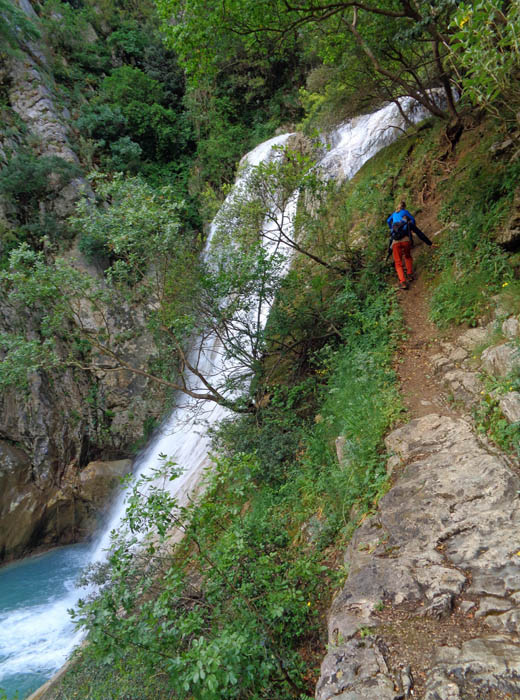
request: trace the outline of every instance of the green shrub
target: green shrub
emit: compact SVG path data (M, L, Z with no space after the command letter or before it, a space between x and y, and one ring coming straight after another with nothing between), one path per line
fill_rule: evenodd
M56 156L44 156L36 157L29 153L21 152L14 156L0 172L0 193L10 199L15 208L20 230L24 232L20 240L25 240L36 246L40 246L40 239L45 236L54 241L58 240L65 235L65 228L52 214L40 210L40 203L51 203L53 196L74 178L81 174L78 166Z
M63 187L80 173L78 166L57 156L42 156L36 157L29 153L20 152L13 157L0 172L0 193L11 197L21 206L25 209L33 208L37 204L38 200Z
M107 44L110 48L121 61L130 62L140 62L150 45L151 38L149 34L144 32L136 20L131 19L122 21L120 26L107 37Z
M160 103L163 98L163 90L162 86L159 82L148 76L140 69L127 65L125 65L113 70L110 76L105 77L101 84L101 95L107 102L117 104L123 106L131 102L143 103L147 105L152 105L155 103Z
M461 165L465 175L451 182L451 189L445 198L441 216L444 221L455 224L443 237L439 252L429 260L429 268L437 274L432 294L430 316L440 327L453 323L467 323L473 326L488 307L492 296L500 291L504 285L512 280L513 272L506 253L494 240L494 233L503 226L510 210L515 184L520 173L520 164L514 163L503 166L496 164L486 167L482 160L482 152L489 146L482 144L476 155L471 153Z
M142 149L138 144L134 142L126 135L110 145L111 156L110 163L110 170L136 173L139 169L141 162Z
M114 140L122 136L127 126L127 122L119 106L115 105L101 104L95 104L83 107L81 116L76 120L75 125L81 132L92 138L101 139L105 142Z

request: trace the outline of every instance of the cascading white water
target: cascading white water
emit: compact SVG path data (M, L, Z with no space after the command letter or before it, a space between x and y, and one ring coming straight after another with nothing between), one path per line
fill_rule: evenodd
M72 588L57 598L54 591L36 604L32 601L18 601L15 607L0 610L0 687L7 686L11 694L17 689L8 679L23 668L24 673L34 673L34 688L62 665L78 638L66 611L75 605L81 593L77 588ZM172 483L180 503L192 491L208 462L209 439L206 430L223 419L229 411L216 403L204 415L204 425L198 423L190 414L190 402L183 401L183 407L176 409L153 438L149 445L136 461L133 472L138 476L151 474L160 466L163 453L185 470L182 475ZM351 178L362 165L380 149L398 137L407 127L406 121L396 105L390 104L374 113L355 118L334 131L328 138L330 147L318 164L327 177ZM103 534L94 549L83 561L99 561L109 544L111 530L117 529L125 510L124 497L120 496L114 506L111 517ZM200 367L208 375L224 375L226 370L218 340L214 337L210 342L206 342ZM263 143L246 156L245 162L250 166L257 165L273 155L273 147L285 144L290 135L286 134ZM410 100L402 100L402 110L406 112L410 121L417 122L426 116L425 110ZM290 226L296 207L296 196L289 201L284 221ZM245 186L245 177L243 173L235 185L235 192ZM265 322L268 309L262 308L259 322ZM59 571L63 580L67 578L68 564ZM212 240L215 230L213 225L208 243ZM194 377L192 388L199 388ZM0 592L2 587L2 572L0 572ZM32 689L28 686L22 692Z
M230 411L224 407L216 403L204 412L204 424L199 424L192 412L196 407L196 401L188 397L182 397L182 408L175 409L159 430L147 448L136 461L133 471L136 477L151 474L162 465L161 455L165 455L182 468L188 467L172 484L175 495L182 504L185 495L191 492L208 462L209 437L207 433L209 428L222 420ZM198 368L203 376L210 377L216 385L227 374L219 339L214 336L205 340L203 344L196 341L192 355L200 353ZM291 134L284 134L261 144L244 158L242 172L223 206L244 189L248 168L256 166L273 155L273 148L285 144ZM125 510L124 494L122 494L113 508L109 523L94 552L93 561L99 560L110 544L110 533L122 520ZM192 375L187 378L190 389L194 391L204 391L205 387L198 378ZM217 228L217 222L213 222L205 249L206 258L210 253L210 247ZM268 310L264 310L262 315L268 314Z

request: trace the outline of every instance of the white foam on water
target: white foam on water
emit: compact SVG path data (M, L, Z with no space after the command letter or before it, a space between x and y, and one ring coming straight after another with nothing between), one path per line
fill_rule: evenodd
M0 658L4 658L0 665L0 682L12 675L33 672L57 670L66 660L76 645L81 641L83 634L75 630L67 611L78 603L79 593L76 588L70 596L54 601L47 601L41 605L21 608L0 616Z

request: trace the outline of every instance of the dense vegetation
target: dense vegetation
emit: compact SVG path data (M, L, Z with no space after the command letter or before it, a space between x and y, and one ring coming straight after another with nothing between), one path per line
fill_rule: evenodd
M83 606L77 615L90 631L92 641L55 697L65 699L77 692L91 698L119 697L138 693L138 697L255 698L311 697L323 646L323 618L332 592L347 573L336 558L364 512L374 507L387 486L382 437L399 415L400 405L392 364L395 350L403 336L396 301L383 265L385 237L374 234L382 224L380 212L391 210L396 193L416 199L421 172L443 201L442 217L461 226L442 234L438 256L430 258L435 316L460 323L471 322L486 310L493 292L515 290L515 259L493 242L493 232L502 225L498 212L506 210L516 165L499 158L482 182L476 177L497 134L488 122L486 140L480 138L481 125L461 139L462 154L446 166L437 158L445 146L443 125L433 122L381 152L349 183L325 194L319 217L329 235L317 236L318 251L337 261L339 248L348 262L353 238L363 240L362 264L346 276L302 254L283 284L271 315L279 342L281 330L306 340L273 366L271 357L258 381L269 399L256 412L228 421L216 432L214 465L206 476L206 491L200 503L175 511L175 501L159 488L147 493L145 484L136 484L129 500L128 533L116 538L110 566L91 574L103 587L101 596ZM141 560L130 553L129 542L144 535L150 538ZM449 187L443 173L456 162L466 175ZM328 338L313 343L320 318L335 330ZM183 465L166 465L163 479L173 478ZM338 434L343 437L339 460L334 443ZM468 198L475 202L474 216L468 217ZM510 431L498 436L505 443L514 437ZM186 535L178 542L177 529ZM483 413L482 426L491 419Z
M50 0L38 6L40 32L50 47L50 65L62 99L71 111L74 143L92 188L67 221L58 220L50 205L55 191L78 175L76 166L34 154L28 140L0 172L0 193L12 204L13 220L2 249L2 299L22 318L27 307L38 312L39 336L28 337L23 327L0 337L3 354L0 385L24 387L29 371L98 368L108 358L169 388L231 407L236 413L214 435L215 456L200 503L179 509L166 490L140 483L131 490L126 530L116 538L109 563L91 573L101 592L75 613L91 639L55 697L60 698L310 698L323 648L323 616L333 590L347 573L338 563L338 553L365 512L374 507L387 486L382 438L402 409L392 366L402 332L396 299L385 268L382 222L400 196L415 202L441 200L440 220L455 227L441 234L439 253L428 263L432 291L431 318L440 325L476 322L495 293L517 294L517 257L497 246L494 235L508 218L520 169L514 154L488 162L491 143L509 136L518 150L519 7L497 1L344 3L222 3L156 0L167 44L160 33L154 4ZM210 261L201 258L205 230L242 154L283 126L298 124L308 133L377 103L413 95L431 111L432 119L374 158L350 184L323 183L315 172L311 146L285 149L275 161L255 167L249 174L250 193L233 199L220 216ZM237 368L231 380L219 385L185 355L190 339L220 334L226 360ZM124 341L143 331L153 337L156 353L145 368L125 356ZM81 251L101 269L97 279L73 267L62 254L76 238ZM301 194L291 237L278 224L296 189ZM89 303L106 321L97 328L81 323L80 305ZM265 241L288 244L294 257L289 273L285 256L265 252ZM112 312L140 308L124 328L113 328ZM20 41L14 13L2 41L11 48ZM168 481L186 466L166 461L163 478ZM273 308L264 328L257 310L268 304ZM203 383L195 386L184 379L185 367ZM256 322L245 327L234 319L250 318L254 307ZM147 544L138 554L131 546L143 535ZM480 417L485 430L493 406ZM35 28L25 27L25 37L36 37ZM511 447L511 435L495 433ZM262 229L267 214L274 225Z
M286 334L306 341L281 357L282 362L262 385L270 400L253 415L227 421L215 434L216 462L206 476L207 484L202 502L176 511L174 499L155 485L150 492L142 482L134 487L127 516L128 533L117 536L110 565L91 574L103 586L101 596L80 608L79 619L88 626L93 638L73 675L63 687L60 698L76 691L95 699L139 692L139 697L256 698L312 697L315 676L312 670L322 650L320 620L333 588L346 572L331 569L336 544L348 537L356 519L384 493L386 478L380 440L401 409L391 364L401 327L394 294L381 294L386 288L380 240L373 239L366 252L366 266L351 280L302 258L285 281L270 322ZM330 194L329 207L343 208L332 245L348 235L350 222L343 191ZM138 558L131 553L130 543L144 534L149 536L149 545ZM317 323L333 329L326 342L315 340ZM338 462L333 441L339 433L345 437L342 460ZM183 465L166 465L164 480L168 481ZM310 282L306 292L302 292L302 277ZM178 543L176 531L186 534Z

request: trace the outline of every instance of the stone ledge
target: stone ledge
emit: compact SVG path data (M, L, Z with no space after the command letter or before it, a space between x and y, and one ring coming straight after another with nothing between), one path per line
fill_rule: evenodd
M467 692L477 693L489 688L520 694L520 647L512 631L520 617L520 601L511 594L520 589L520 557L516 557L511 535L520 524L519 478L499 455L490 454L479 442L467 421L431 414L395 430L387 437L386 444L404 464L403 472L397 483L381 500L378 512L358 528L348 548L345 559L350 568L349 579L333 601L328 620L330 650L324 660L316 692L317 700L395 699L398 672L384 652L385 629L377 612L382 602L389 610L408 605L412 619L424 614L439 620L438 625L450 620L454 605L463 592L479 597L481 628L475 627L474 636L455 650L440 644L421 672L425 673L425 699L463 698ZM511 664L500 662L501 647ZM404 656L399 662L406 667L410 660ZM492 628L499 629L503 636L498 637ZM467 675L456 675L462 667ZM473 606L465 600L468 610Z

